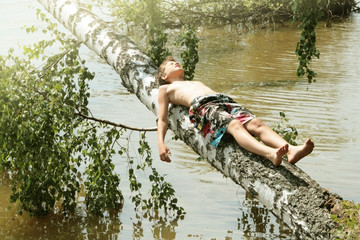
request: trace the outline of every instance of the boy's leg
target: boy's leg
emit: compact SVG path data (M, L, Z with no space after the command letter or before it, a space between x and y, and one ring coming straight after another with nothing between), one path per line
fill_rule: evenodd
M245 129L251 134L259 137L262 142L269 146L274 148L278 148L282 146L287 142L280 136L259 119L255 118L250 121L244 125ZM308 138L303 145L297 146L289 145L289 152L287 153L288 159L290 163L294 164L304 157L311 153L314 147L314 143Z
M282 146L287 143L285 140L270 128L260 119L259 118L255 118L250 121L244 124L245 129L252 135L258 137L262 142L268 146L275 148L281 147Z
M229 133L232 135L240 146L249 151L264 157L272 161L275 166L281 165L282 160L282 156L288 152L288 147L289 145L285 142L283 146L275 148L263 144L256 140L245 128L242 123L237 120L232 120L228 126L227 131Z

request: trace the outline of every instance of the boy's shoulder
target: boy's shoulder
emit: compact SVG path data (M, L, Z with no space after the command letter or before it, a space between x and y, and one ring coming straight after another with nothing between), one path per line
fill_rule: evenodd
M168 85L167 83L166 85L162 85L157 89L159 89L159 93L166 93L167 90L169 86Z
M172 91L180 87L178 84L174 83L170 83L168 84L162 85L159 87L159 91Z
M168 94L168 89L169 85L167 84L165 85L163 85L158 88L159 89L158 94L158 98L164 98L164 97L166 98Z

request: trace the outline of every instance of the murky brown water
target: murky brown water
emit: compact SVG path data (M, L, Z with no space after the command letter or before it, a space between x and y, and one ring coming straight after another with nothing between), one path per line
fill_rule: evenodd
M292 125L296 126L300 134L299 142L310 136L316 143L316 151L297 165L323 186L347 199L360 203L360 149L359 145L360 125L360 79L359 46L360 15L355 13L350 20L328 28L318 27L318 47L321 52L321 58L312 66L319 75L315 84L308 85L305 80L299 81L295 75L297 64L294 50L299 34L297 29L287 28L238 36L223 30L209 30L201 36L200 62L197 68L196 79L206 83L218 91L232 95L236 100L245 105L271 126L279 121L279 112L284 110ZM84 210L80 208L75 216L68 218L56 215L51 215L44 218L31 218L27 216L18 216L13 206L9 209L10 182L5 174L0 177L0 239L133 239L142 231L143 239L293 239L291 231L272 215L256 200L251 198L239 187L221 175L205 162L195 162L197 156L181 142L172 140L169 133L168 143L173 153L173 163L167 164L157 161L155 165L161 173L166 173L168 179L176 189L180 204L187 210L186 218L170 224L159 224L143 219L139 225L132 208L132 202L126 198L123 212L116 217L103 219L87 217ZM120 84L119 78L113 70L87 49L83 47L84 58L88 59L89 67L97 74L92 86L92 111L99 117L130 125L147 127L155 125L155 116L146 109L133 95L128 93ZM2 0L0 4L0 53L4 54L8 48L34 41L40 38L27 35L19 28L24 25L43 25L36 20L34 8L41 8L37 1L17 0ZM116 170L126 179L126 161L116 158ZM157 155L156 134L150 133L148 137L155 156ZM123 179L121 187L125 196L129 196L127 182Z
M225 41L220 38L224 33L214 31L204 38L212 37L203 54L198 73L197 78L234 96L237 100L250 108L260 117L270 124L278 122L279 116L279 111L283 111L300 132L300 140L310 137L316 141L316 150L310 157L299 163L300 167L325 186L349 199L359 201L360 193L358 186L360 182L360 140L359 136L360 102L360 65L359 58L360 54L359 35L358 36L360 18L359 14L354 14L350 20L337 24L330 28L319 27L317 32L318 36L318 47L321 52L321 57L313 63L313 68L318 74L317 83L309 85L305 81L299 81L295 76L295 71L297 64L294 54L295 43L300 33L292 28L281 29L275 32L257 33L243 38L229 35Z

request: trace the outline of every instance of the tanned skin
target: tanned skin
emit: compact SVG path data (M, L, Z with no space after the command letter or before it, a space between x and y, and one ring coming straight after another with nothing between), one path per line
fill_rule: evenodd
M283 155L287 155L289 163L294 164L312 152L315 144L309 139L305 141L303 145L299 146L294 146L288 143L258 118L255 118L243 125L240 121L236 120L231 121L226 131L231 134L240 146L249 151L269 159L276 167L281 164ZM159 105L158 116L158 144L160 159L166 162L171 162L170 157L171 153L164 141L168 126L168 108L170 103L190 107L193 99L199 96L217 93L202 83L197 81L184 81L184 72L180 64L175 61L168 61L164 67L164 72L160 77L168 83L159 87L158 101ZM259 137L262 143L255 139L253 136Z

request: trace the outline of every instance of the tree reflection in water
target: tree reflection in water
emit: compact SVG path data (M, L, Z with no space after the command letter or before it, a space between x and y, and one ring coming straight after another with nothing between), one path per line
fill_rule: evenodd
M291 229L278 219L265 207L256 199L251 196L247 191L244 200L240 204L240 208L242 215L236 220L238 221L237 228L246 238L267 239L296 239L296 237L291 238L292 234L293 236Z
M133 238L136 239L141 239L143 236L144 238L143 222L147 220L152 223L151 228L153 235L153 239L161 239L172 240L176 239L176 227L178 226L178 222L180 218L169 219L162 217L157 218L159 219L149 218L145 215L141 216L137 214L136 217L137 221L133 223Z
M149 226L152 234L152 239L161 239L172 240L176 239L178 223L183 219L178 218L168 219L165 216L151 217L147 214L136 213L134 218L131 219L132 223L132 233L128 231L127 226L120 221L122 213L105 213L103 217L87 215L84 203L79 205L78 210L72 215L64 216L60 213L54 213L44 217L30 217L25 214L22 216L18 215L14 203L10 209L0 208L0 238L24 239L22 238L35 239L53 239L57 237L67 239L149 239ZM244 199L239 199L239 206L241 214L235 221L237 221L237 225L236 229L228 230L226 239L237 239L239 234L246 239L296 239L289 228L279 220L255 198L251 197L247 192ZM11 192L10 180L8 174L0 173L0 187L1 201L9 201L9 196ZM202 235L191 235L196 238Z
M81 203L81 196L78 200L80 201L77 210L74 214L65 216L59 211L43 217L31 217L26 214L20 215L17 212L16 205L8 203L11 192L11 181L7 173L0 172L0 186L1 206L9 206L8 208L0 207L0 239L92 239L121 239L130 233L124 233L124 225L121 221L121 213L104 213L104 217L88 215L85 208L85 204ZM172 240L176 238L176 228L178 225L178 218L172 219L161 217L157 219L144 215L136 214L135 221L133 218L132 235L123 239L144 239L144 231L143 226L151 225L151 229L154 239L167 239Z

